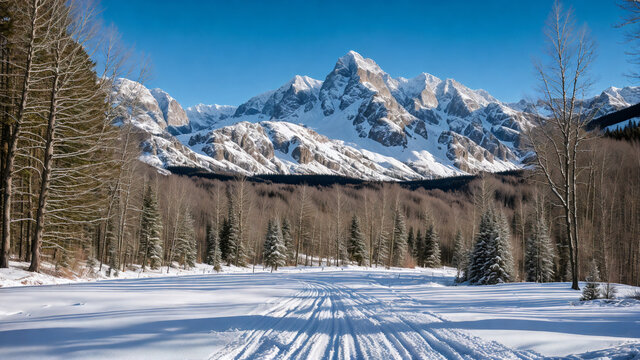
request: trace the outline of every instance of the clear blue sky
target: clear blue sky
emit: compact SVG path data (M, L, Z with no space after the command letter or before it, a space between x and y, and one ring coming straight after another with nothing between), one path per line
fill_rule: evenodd
M537 55L543 46L543 27L552 5L552 0L450 1L345 1L300 0L287 1L102 0L103 19L117 27L125 43L148 56L153 64L151 77L146 86L163 88L186 107L200 103L238 105L255 95L278 87L298 73L322 80L332 69L337 59L351 49L373 59L392 76L412 77L423 71L442 78L453 78L472 88L483 88L502 101L514 101L535 95L536 80L531 59ZM596 79L594 93L612 85L620 87L630 85L630 80L623 75L631 69L626 58L623 32L613 26L620 21L621 11L614 0L568 0L563 4L573 6L579 23L587 23L598 45L598 57L592 69Z

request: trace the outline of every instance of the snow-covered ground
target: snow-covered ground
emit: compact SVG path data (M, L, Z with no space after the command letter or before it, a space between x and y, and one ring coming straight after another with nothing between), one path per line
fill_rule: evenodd
M125 271L121 271L108 274L108 266L104 265L100 271L97 264L92 270L85 266L79 267L75 272L67 270L56 270L52 264L45 262L41 264L41 273L28 272L29 262L10 261L10 267L5 269L0 269L0 287L26 286L39 285L55 285L97 281L103 280L124 279L159 277L174 276L195 275L215 273L211 265L198 263L195 267L186 270L181 268L176 264L168 269L165 266L157 269L148 269L142 270L139 265L134 265ZM229 266L223 266L223 273L253 272L253 268Z
M199 266L200 275L170 276L146 272L152 278L135 278L59 285L7 287L0 288L0 359L204 359L313 359L317 358L362 359L406 359L462 358L525 359L549 356L581 358L640 358L640 302L629 299L607 302L579 303L579 294L564 283L539 284L519 283L494 286L452 286L452 270L339 268L285 269L272 274L262 269L235 269L236 273L209 274L206 266ZM623 297L637 289L620 285L619 296Z

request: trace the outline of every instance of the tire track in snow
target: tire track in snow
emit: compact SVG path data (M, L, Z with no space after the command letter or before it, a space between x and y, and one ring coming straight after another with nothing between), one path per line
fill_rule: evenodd
M432 328L428 325L446 321L430 311L414 311L420 304L409 296L390 290L398 297L397 301L386 302L341 285L319 280L306 280L302 289L291 297L258 316L254 328L243 333L238 340L228 344L210 359L377 359L385 358L402 359L527 359L539 358L539 354L515 351L495 342L489 342L456 329Z

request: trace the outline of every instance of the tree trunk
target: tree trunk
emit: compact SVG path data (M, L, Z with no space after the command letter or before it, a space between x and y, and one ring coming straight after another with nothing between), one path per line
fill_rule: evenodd
M40 256L40 247L42 242L47 201L50 184L51 173L54 148L58 90L59 78L59 70L57 67L54 74L51 96L46 136L45 152L42 173L40 191L36 213L36 220L34 234L31 245L32 247L32 256L29 271L35 272L39 272Z
M34 0L33 12L31 15L31 31L27 48L27 56L24 71L24 76L20 99L20 102L14 124L10 128L9 143L7 147L6 157L2 177L2 189L3 193L2 200L3 209L2 220L2 233L0 257L0 268L8 268L9 254L11 240L10 228L11 218L12 192L12 179L18 140L20 135L22 122L27 105L28 95L29 97L33 55L34 51L34 44L36 36L36 21L38 18L39 0Z

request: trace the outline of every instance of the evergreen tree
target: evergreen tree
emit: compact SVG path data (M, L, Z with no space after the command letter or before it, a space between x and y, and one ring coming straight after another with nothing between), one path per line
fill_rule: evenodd
M414 243L414 247L412 255L416 261L417 265L422 267L424 262L422 258L422 256L424 249L424 245L423 240L424 242L421 232L419 228L416 233Z
M489 256L485 265L485 273L484 284L493 284L504 283L513 281L514 267L511 249L511 239L509 225L505 215L502 212L494 221L495 226L493 240L493 248L489 248Z
M584 301L598 299L602 297L601 291L599 286L600 276L595 258L591 262L589 275L586 279L587 283L582 292L581 300Z
M549 282L553 280L554 272L554 256L553 247L543 215L540 215L536 220L526 244L525 264L526 274L526 280L534 282Z
M350 259L357 262L359 266L363 265L368 259L364 236L360 228L360 223L358 218L355 214L352 219L347 249L348 253Z
M398 208L396 208L394 218L394 227L392 237L392 250L393 258L389 263L395 266L400 266L402 265L406 255L407 248L406 235L407 237L406 228L404 217Z
M141 219L140 242L139 253L143 269L148 263L153 270L161 265L163 253L162 248L162 242L160 235L162 232L162 224L156 197L151 186L149 185L143 199L143 203Z
M411 226L408 233L407 238L407 249L408 255L413 257L413 255L415 251L415 241L414 230L412 226Z
M379 233L376 239L373 255L376 266L378 265L382 265L385 263L388 256L388 246L387 244L388 240L388 236L385 230L384 232Z
M513 281L513 260L511 252L509 225L504 215L496 215L495 211L491 205L482 216L474 248L471 254L467 271L467 279L473 284L495 284Z
M221 265L222 261L218 231L215 227L211 226L209 229L207 236L207 243L208 247L207 258L207 264L212 265L215 271L218 272L221 270Z
M423 262L424 267L428 267L433 268L438 267L441 265L439 241L439 237L435 229L434 225L429 216L426 216L426 223L427 227L425 232L424 241L423 257L424 263Z
M287 250L284 241L283 236L278 221L269 220L267 230L267 232L264 244L263 257L265 266L270 266L272 272L280 266L286 265L287 253L286 255Z
M220 228L219 236L220 254L222 260L228 260L230 257L229 242L229 238L230 230L229 223L227 218L223 218L221 227Z
M454 251L452 261L452 265L457 268L457 279L461 279L461 271L466 268L468 257L468 255L464 244L464 240L462 234L460 230L458 230L455 237L454 244Z
M227 229L228 232L226 241L228 249L227 258L226 258L228 265L234 264L236 266L244 266L245 254L244 247L242 243L242 239L240 237L240 224L235 212L231 195L229 198L229 212L227 222L228 222Z
M189 267L195 266L196 258L196 243L194 226L194 222L190 212L187 208L180 216L178 228L176 235L174 260L178 261L185 269Z
M489 255L489 249L492 244L492 233L494 226L493 222L495 217L493 213L493 208L489 207L482 215L473 249L470 254L466 277L469 282L473 284L479 284L484 277L484 266L487 262Z
M286 262L291 264L294 260L294 245L293 238L291 232L291 225L287 218L283 218L281 230L284 243L286 250L286 257L287 255Z

